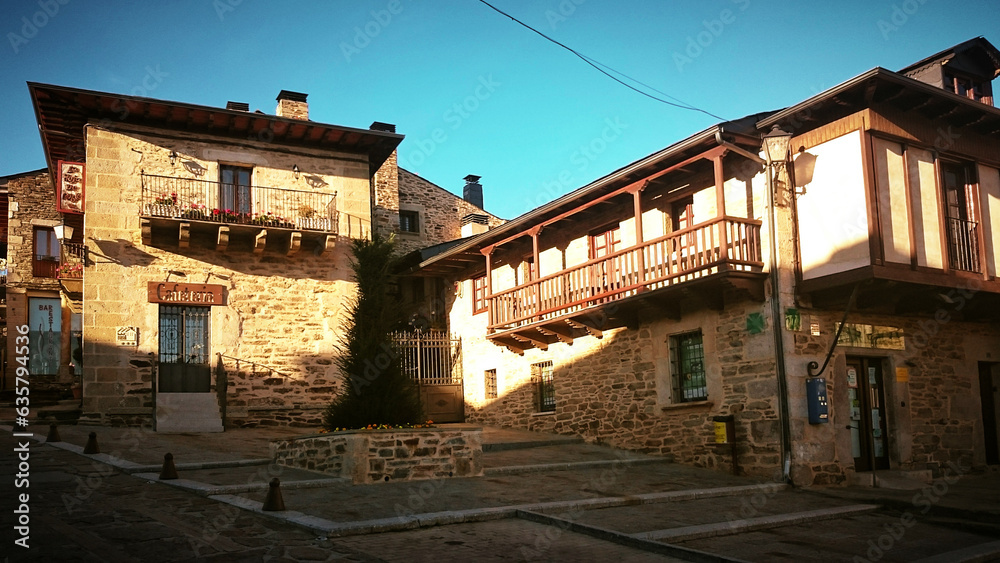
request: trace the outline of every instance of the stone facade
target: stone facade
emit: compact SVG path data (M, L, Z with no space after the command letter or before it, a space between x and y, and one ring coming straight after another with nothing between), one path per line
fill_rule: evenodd
M264 143L190 134L181 140L141 127L111 131L91 126L87 135L87 237L99 252L86 272L84 287L84 419L106 423L135 423L152 417L153 395L151 360L159 350L159 306L147 299L147 283L169 280L223 285L226 304L210 307L210 349L213 366L221 352L230 380L224 406L227 424L241 426L264 424L318 424L321 411L334 396L341 377L332 363L340 330L342 303L355 293L349 266L349 239L342 235L331 250L319 256L320 247L306 246L289 256L286 243L269 243L260 253L234 243L223 252L216 250L215 240L193 238L186 249L153 233L153 244L144 244L140 221L143 174L215 180L220 162L253 167L252 184L334 194L338 212L370 226L369 167L366 156L309 149L279 150ZM139 340L136 348L115 346L116 326L138 327ZM208 191L200 205L215 207L214 192ZM298 178L291 172L294 164L303 172ZM179 156L177 163L170 163L171 150Z
M280 465L316 471L352 480L354 484L483 476L481 428L454 427L447 429L428 428L424 429L367 430L345 431L272 442L271 449L275 462Z
M420 233L400 232L398 236L398 247L401 254L414 250L461 238L461 222L463 217L470 214L481 214L487 216L487 223L490 228L503 224L503 220L466 201L460 197L415 174L404 169L399 169L398 180L398 210L418 212Z
M32 299L58 300L60 305L54 313L59 316L62 326L68 326L71 322L70 303L61 296L59 280L54 277L35 276L33 265L35 258L35 233L38 228L50 229L62 223L62 216L56 208L55 187L46 169L8 177L0 180L0 186L8 191L7 248L6 324L10 335L17 335L16 327L29 324L29 307ZM36 372L32 374L32 391L67 389L72 382L72 371L69 367L70 361L70 343L67 332L61 335L58 354L58 372L45 374ZM15 338L8 338L7 343L7 356L12 367L14 358L18 357ZM14 388L13 368L5 379L6 388ZM52 274L59 262L44 262L52 268L41 268Z

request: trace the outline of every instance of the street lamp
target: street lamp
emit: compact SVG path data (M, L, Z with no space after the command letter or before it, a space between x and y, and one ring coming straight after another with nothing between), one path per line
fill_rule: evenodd
M72 237L75 229L71 226L62 224L52 227L56 238L61 242L72 239Z
M770 132L763 136L763 146L766 159L769 164L776 162L787 162L790 151L790 145L792 134L781 129L778 124L774 124Z

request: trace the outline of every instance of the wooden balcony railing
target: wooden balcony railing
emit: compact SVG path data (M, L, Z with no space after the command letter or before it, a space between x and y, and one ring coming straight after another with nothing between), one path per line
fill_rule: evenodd
M626 298L642 291L653 290L681 283L723 271L759 271L763 267L760 239L760 221L731 217L720 217L566 269L551 275L487 296L489 307L489 328L491 332L511 329L537 322L567 315L594 306Z
M371 226L369 220L337 211L337 194L258 186L246 186L205 180L142 174L141 215L230 224L236 224L285 229L319 231L357 238L370 236Z
M949 217L947 221L947 232L950 264L953 269L981 273L979 254L978 233L978 222L970 221Z

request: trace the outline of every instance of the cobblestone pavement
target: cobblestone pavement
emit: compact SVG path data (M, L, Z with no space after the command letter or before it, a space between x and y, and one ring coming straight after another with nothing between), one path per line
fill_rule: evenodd
M800 489L679 465L562 438L511 430L485 429L487 477L353 485L313 473L268 465L268 440L309 432L284 428L227 431L222 434L159 434L146 430L77 426L60 427L63 444L28 443L27 488L17 487L22 440L0 432L0 488L3 555L10 561L379 561L393 562L508 561L872 561L1000 561L1000 473L960 473L913 492L863 488ZM265 482L274 474L280 475L287 512L260 512ZM174 454L182 481L159 482L153 470L167 451ZM28 550L15 545L21 493L27 493ZM79 454L90 432L97 432L102 455L95 458ZM213 467L218 461L246 464L238 467ZM560 470L537 467L546 463L560 463ZM48 427L31 428L40 439Z

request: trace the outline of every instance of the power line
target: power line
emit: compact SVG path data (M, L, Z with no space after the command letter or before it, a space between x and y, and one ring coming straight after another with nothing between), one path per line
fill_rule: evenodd
M725 122L726 119L710 112L687 103L675 97L661 91L593 59L558 41L489 3L485 0L478 0L495 11L553 43L567 50L601 73L618 83L642 95L657 101L677 108L700 112ZM614 76L609 72L612 72L676 101L677 103L652 95L633 86Z

